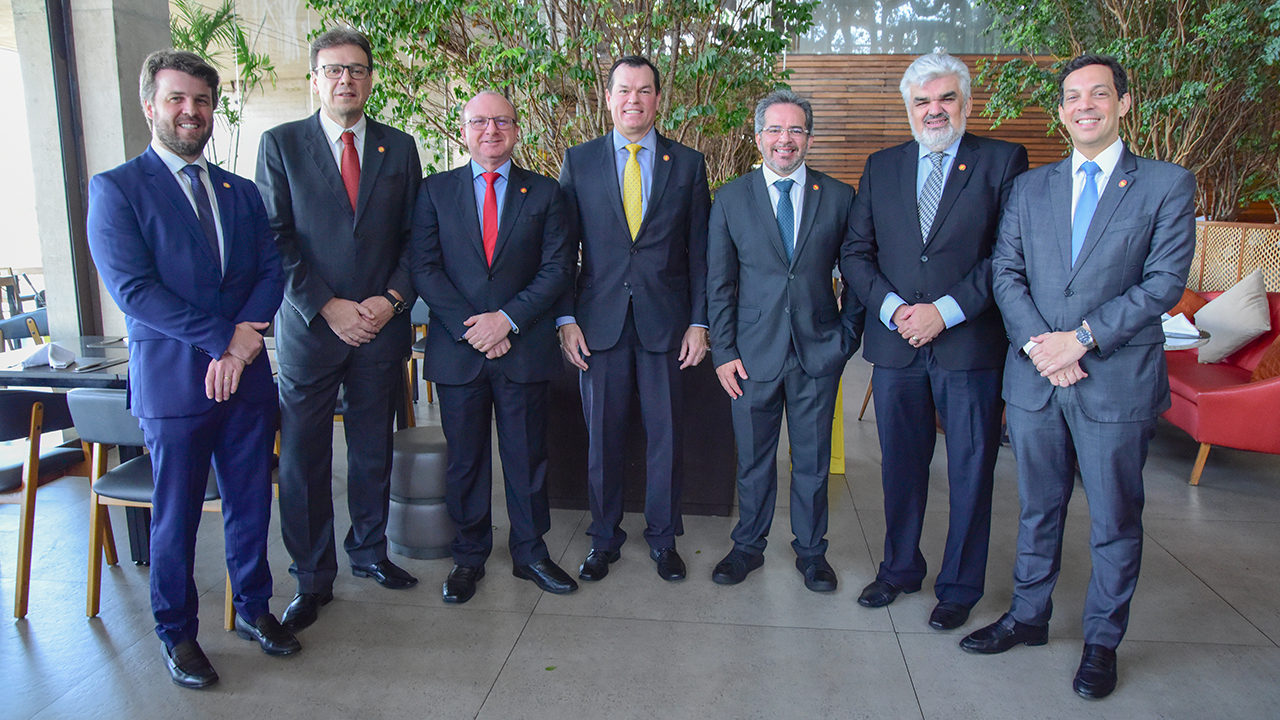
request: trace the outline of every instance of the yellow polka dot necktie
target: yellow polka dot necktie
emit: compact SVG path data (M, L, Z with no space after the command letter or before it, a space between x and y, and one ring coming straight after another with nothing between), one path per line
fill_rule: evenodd
M632 143L625 146L631 154L624 167L623 197L625 214L633 243L638 233L642 219L642 195L641 168L637 158L638 151L643 147L638 144Z

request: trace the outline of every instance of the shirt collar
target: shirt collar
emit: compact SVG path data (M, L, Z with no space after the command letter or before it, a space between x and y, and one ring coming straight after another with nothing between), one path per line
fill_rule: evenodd
M963 138L963 135L956 139L952 144L942 151L944 154L953 158L958 154L958 148ZM918 159L922 160L934 151L917 142L919 154Z
M791 179L797 184L804 185L807 178L807 171L805 163L802 162L800 166L788 176L784 177L777 174L766 165L762 164L761 168L763 172L767 186L771 186L777 181L781 179Z
M1092 161L1098 165L1103 176L1108 177L1112 174L1121 156L1123 149L1123 141L1118 138L1115 142L1099 153ZM1073 149L1071 159L1073 175L1079 171L1082 164L1088 160L1077 150Z
M509 159L495 171L505 180L509 180L513 160ZM473 176L473 180L488 171L473 160L469 161L469 163Z
M191 163L164 147L157 141L153 140L150 146L170 171L171 173L176 174L180 172L187 164L194 164L200 166L203 171L208 174L208 166L203 154Z
M656 128L651 128L647 134L638 143L641 147L650 151L656 153ZM613 144L615 152L622 150L632 142L626 138L616 130L611 131L613 140Z
M367 121L366 117L363 113L356 123L350 128L344 128L339 125L333 120L323 110L318 113L323 131L331 144L339 143L341 134L347 130L351 130L355 136L355 141L358 146L362 143L367 125Z

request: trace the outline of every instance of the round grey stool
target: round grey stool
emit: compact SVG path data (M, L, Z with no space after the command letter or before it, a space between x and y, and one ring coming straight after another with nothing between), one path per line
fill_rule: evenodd
M416 559L433 559L451 555L450 545L455 536L455 526L449 515L445 501L447 446L442 429L438 426L424 426L397 430L393 437L393 456L390 484L390 506L386 533L391 551L403 556Z

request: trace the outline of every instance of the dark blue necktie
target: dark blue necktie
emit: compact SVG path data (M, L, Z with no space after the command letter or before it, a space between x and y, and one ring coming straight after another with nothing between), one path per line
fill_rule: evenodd
M1086 161L1080 167L1086 176L1083 188L1078 199L1073 219L1072 234L1071 261L1074 266L1084 243L1092 218L1096 210L1099 198L1095 177L1100 172L1100 168L1094 161Z
M795 181L788 179L780 179L774 183L780 194L776 210L776 218L789 263L794 253L794 211L790 195L790 191Z
M218 266L221 271L221 254L218 241L212 206L204 185L200 178L201 166L190 164L180 169L187 178L196 204L198 219L215 258L218 258Z

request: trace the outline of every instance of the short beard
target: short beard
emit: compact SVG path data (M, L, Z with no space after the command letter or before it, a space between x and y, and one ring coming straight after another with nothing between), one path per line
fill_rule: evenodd
M194 157L201 154L212 133L212 125L206 126L203 136L196 140L183 140L177 133L174 124L157 122L154 127L156 136L162 145L181 158Z
M923 147L933 152L940 152L945 150L965 134L966 123L963 117L959 128L949 122L946 128L932 131L924 128L924 120L920 124L921 128L917 130L915 124L911 123L913 137Z

